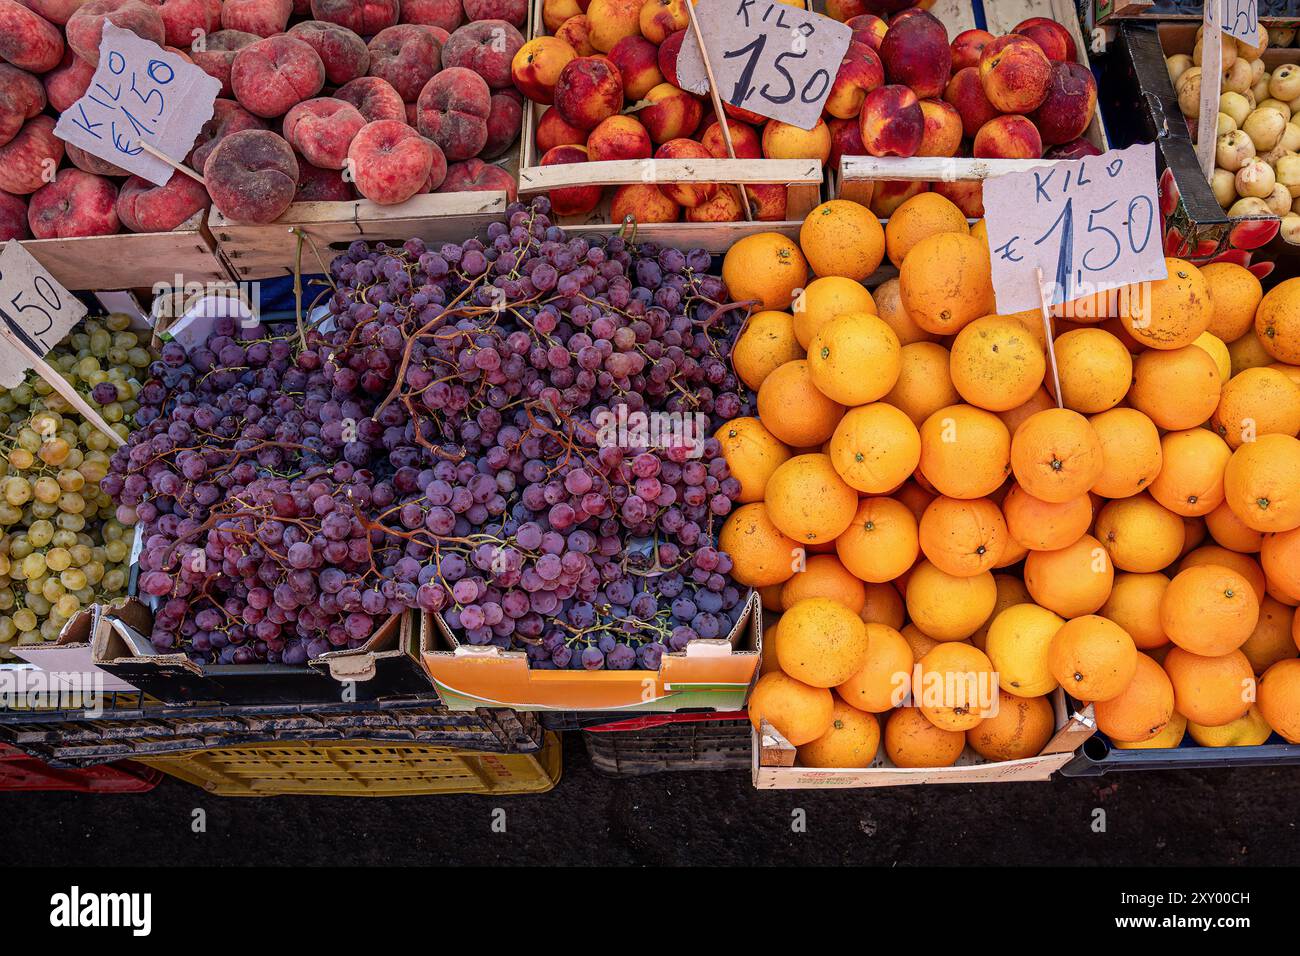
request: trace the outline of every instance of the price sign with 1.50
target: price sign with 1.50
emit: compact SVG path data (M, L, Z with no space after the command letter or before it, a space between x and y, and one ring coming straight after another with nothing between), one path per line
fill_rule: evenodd
M1232 36L1243 40L1252 45L1258 43L1259 35L1258 0L1220 0L1220 21L1223 32Z

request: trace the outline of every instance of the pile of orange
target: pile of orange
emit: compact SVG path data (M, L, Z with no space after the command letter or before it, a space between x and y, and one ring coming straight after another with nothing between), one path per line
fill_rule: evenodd
M1257 745L1273 733L1300 743L1300 297L1300 278L1268 290L1243 266L1167 259L1168 279L1055 308L1052 333L1060 384L1053 380L1040 313L997 314L984 223L969 225L950 200L928 191L905 201L883 228L869 209L844 199L827 202L809 214L797 242L771 232L742 239L727 252L723 272L734 300L756 303L732 353L736 374L755 394L755 415L728 423L717 434L744 501L720 534L739 582L760 590L768 618L763 669L748 708L755 727L765 718L795 746L804 767L866 767L884 757L899 767L948 767L968 751L990 762L1038 755L1059 724L1053 698L1059 688L1094 707L1098 726L1118 748L1173 747L1187 734L1205 746ZM886 258L899 264L898 277L873 285L870 276Z

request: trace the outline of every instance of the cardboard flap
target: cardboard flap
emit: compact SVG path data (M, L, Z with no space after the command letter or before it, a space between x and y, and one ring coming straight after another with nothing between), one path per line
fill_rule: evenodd
M186 671L197 676L202 674L201 668L182 653L160 654L148 654L138 649L148 645L148 640L123 620L105 615L98 623L92 643L92 661L95 665L127 663L147 663L162 670L175 672Z
M375 655L369 653L361 654L354 653L333 657L329 656L322 658L327 664L331 677L341 682L348 681L360 682L369 680L375 677L377 670Z
M732 652L732 646L730 641L725 639L714 639L708 640L698 639L686 644L685 653L688 658L708 658L729 657Z

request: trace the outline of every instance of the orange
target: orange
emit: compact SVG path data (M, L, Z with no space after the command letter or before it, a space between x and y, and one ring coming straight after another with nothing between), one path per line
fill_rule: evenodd
M741 485L738 502L749 503L763 500L767 481L776 468L791 456L790 449L771 435L757 418L743 417L732 420L718 429L714 436L719 442L730 473Z
M967 738L963 733L936 728L917 707L907 707L894 710L887 720L884 733L884 744L887 756L897 768L928 768L952 766L961 757Z
M770 624L764 624L762 629L761 648L760 675L780 670L776 652L780 616L777 614Z
M1256 598L1262 598L1266 589L1266 578L1262 569L1253 557L1211 545L1196 548L1186 554L1178 565L1177 571L1181 572L1193 567L1216 566L1234 571L1249 583Z
M918 426L938 409L960 403L961 398L952 382L950 371L950 352L941 345L931 342L916 342L902 345L900 355L900 371L895 385L885 397L886 402L904 412Z
M955 233L938 233L922 239L910 249L900 268L900 299L909 317L921 328L938 334L953 335L972 320L995 311L988 246L972 236Z
M1066 547L1080 538L1092 526L1093 514L1091 500L1086 493L1064 502L1046 502L1031 495L1018 484L1013 483L1002 504L1009 536L1024 548L1034 550L1054 550Z
M956 233L968 236L969 228L965 216L957 206L945 197L933 192L925 192L906 200L890 216L885 227L886 255L895 266L901 266L907 253L922 239L938 233Z
M902 704L910 694L912 670L914 662L911 648L905 638L895 629L881 624L868 623L869 652L862 668L847 680L836 687L836 693L847 703L860 710L876 713L883 713Z
M915 471L920 459L920 437L917 428L906 414L889 404L876 403L849 409L836 427L829 444L829 453L833 466L848 485L860 492L878 494L891 491L903 483Z
M910 318L902 306L898 278L891 278L877 286L872 293L877 309L878 314L895 332L903 346L916 342L934 341L938 336L919 327Z
M960 577L968 577L990 571L1000 560L1008 537L1006 523L998 506L987 499L962 500L940 496L932 501L923 514L919 526L919 542L922 551L936 567L948 574Z
M1093 702L1111 700L1123 693L1136 673L1138 653L1130 635L1112 621L1095 615L1085 615L1067 621L1053 637L1048 654L1048 667L1061 686L1078 700Z
M984 497L995 491L1010 473L1011 437L1006 427L993 413L967 405L951 405L933 412L920 427L921 449L919 470L938 492L951 497L968 499Z
M1064 619L1047 609L1032 603L1020 603L1007 608L995 616L989 628L985 651L996 669L1002 690L1019 697L1037 697L1055 690L1059 684L1048 666L1049 649L1056 633L1065 623Z
M787 609L805 598L821 597L836 601L856 614L860 614L866 602L866 591L862 581L847 571L836 556L823 554L809 556L803 570L794 574L782 587L782 608Z
M919 662L922 657L932 649L942 643L925 634L914 624L909 623L901 628L900 632L911 648L914 662Z
M725 552L733 562L731 575L738 583L751 587L763 587L787 581L794 572L794 560L798 545L780 532L772 522L763 503L753 503L740 506L728 518L719 535L719 549Z
M779 583L766 586L757 589L764 609L780 613L783 609L783 605L780 599L780 593L784 584Z
M1024 562L1024 580L1035 602L1067 618L1096 613L1109 597L1115 573L1108 553L1095 537L1085 534L1070 546L1052 551L1031 551Z
M1042 383L1047 364L1042 349L1015 319L994 315L975 319L959 331L952 345L950 359L952 381L964 400L978 407L997 412L1007 411L1029 401Z
M1030 758L1038 755L1051 738L1055 728L1054 714L1050 701L1045 697L1018 697L1001 690L996 714L987 717L976 727L966 732L966 738L972 749L987 760L998 762Z
M1115 408L1094 416L1090 420L1102 446L1103 468L1091 491L1108 498L1119 498L1134 495L1147 488L1161 470L1163 459L1159 433L1153 422L1144 414L1132 408Z
M808 360L811 377L815 385L832 400L847 406L862 405L883 398L895 385L901 370L901 346L893 330L875 315L867 312L848 312L837 316L822 326L813 338L809 347Z
M1300 365L1290 365L1278 362L1267 366L1286 375L1298 386L1300 386Z
M1040 386L1027 401L1014 408L998 413L1000 418L1013 436L1023 422L1037 412L1057 407L1054 399L1046 389Z
M1184 260L1166 257L1167 278L1150 282L1148 294L1121 298L1121 311L1125 326L1133 338L1152 349L1176 349L1189 345L1208 327L1213 310L1208 284L1197 267Z
M1255 315L1255 334L1272 360L1294 365L1300 364L1300 279L1293 278L1280 283L1263 296Z
M730 247L723 259L722 276L733 302L754 300L761 310L787 310L792 303L795 291L805 286L808 278L808 266L798 244L779 233L765 232L743 237Z
M1220 376L1221 383L1226 383L1231 377L1231 357L1226 344L1208 332L1201 334L1192 344L1196 347L1203 349L1214 359Z
M918 522L926 507L937 495L927 481L923 486L923 477L917 474L893 493L892 497L905 506L911 511Z
M1029 550L1008 536L1006 543L1001 557L995 566L996 569L1005 569L1022 562L1027 555Z
M865 603L860 616L866 624L880 623L896 630L902 627L905 621L905 609L902 597L894 586L888 583L866 583L865 588Z
M1071 331L1057 337L1054 343L1062 394L1062 401L1065 407L1084 414L1100 413L1117 405L1124 399L1132 381L1132 358L1123 343L1113 335L1099 328L1084 328ZM1049 388L1052 379L1048 376Z
M1011 443L1011 466L1018 482L1027 493L1048 502L1063 503L1086 493L1098 479L1103 467L1103 454L1099 438L1086 418L1070 409L1050 409L1031 416L1021 425Z
M781 365L767 376L758 391L757 406L759 417L765 427L780 441L797 448L805 448L817 446L829 439L845 408L828 398L813 384L807 360L794 360Z
M1259 619L1259 598L1246 578L1227 567L1203 564L1182 570L1173 577L1161 600L1160 611L1162 628L1173 642L1184 649L1203 656L1219 656L1238 649L1254 631Z
M1110 595L1099 611L1100 615L1111 620L1127 631L1139 650L1151 650L1169 644L1168 635L1164 632L1160 617L1160 603L1169 584L1169 578L1158 572L1144 573L1125 573L1116 575Z
M1258 746L1267 741L1273 731L1256 705L1252 703L1246 715L1221 726L1209 727L1199 724L1188 722L1187 731L1196 743L1204 747Z
M1225 499L1224 473L1232 454L1224 441L1207 429L1190 428L1185 430L1169 432L1161 438L1162 468L1149 485L1151 496L1174 513L1187 517L1203 516L1214 510Z
M782 364L804 358L804 352L795 335L794 318L790 313L777 311L761 311L751 316L732 349L731 357L733 366L739 378L752 390L757 390L770 373Z
M854 611L828 598L814 597L801 600L788 607L781 620L781 639L777 649L778 660L784 673L811 686L828 688L843 683L859 671L868 657L868 629Z
M797 748L797 761L800 766L815 768L866 768L872 763L878 751L880 742L880 726L875 715L857 710L839 700L834 700L831 723L824 735Z
M839 276L859 281L866 279L878 268L885 254L885 235L878 218L864 206L847 200L831 200L816 207L808 215L800 228L799 242L815 274L819 276Z
M1175 711L1174 690L1169 678L1159 664L1147 655L1139 653L1136 657L1136 668L1132 679L1118 696L1094 703L1097 727L1111 739L1127 742L1138 742L1149 739L1159 734L1173 717Z
M1286 595L1292 599L1285 603L1294 603L1300 599L1300 529L1294 529L1290 531L1266 534L1261 545L1260 562L1269 581L1275 584Z
M1018 604L1032 603L1032 598L1020 577L1009 574L995 574L994 577L997 594L993 610L983 624L969 639L971 644L987 653L987 636L993 622L1003 610Z
M1179 558L1185 538L1182 518L1153 500L1148 494L1108 502L1099 511L1093 533L1106 549L1117 570L1129 572L1155 572L1167 567Z
M779 671L775 671L761 676L755 684L747 705L748 714L754 729L761 731L761 721L766 720L791 744L797 747L821 737L829 728L833 719L834 697L828 689L811 687Z
M1286 375L1276 369L1265 367L1247 369L1227 381L1222 390L1218 407L1211 420L1215 431L1233 448L1267 434L1294 436L1300 431L1300 387Z
M1290 743L1300 743L1300 660L1291 659L1279 662L1271 666L1260 679L1258 697L1259 712L1275 731Z
M904 505L890 498L870 497L861 500L848 528L835 539L836 552L846 568L857 577L867 582L880 583L895 580L913 565L919 552L918 523L912 512Z
M1174 645L1167 653L1163 666L1174 687L1176 708L1191 722L1208 726L1222 726L1245 715L1256 696L1256 681L1247 658L1240 650L1213 657L1198 655Z
M1207 534L1204 518L1183 516L1185 538L1182 550L1182 556L1185 556L1193 550L1199 547L1205 539Z
M768 480L765 499L771 520L783 534L796 541L807 544L832 541L849 526L857 509L858 495L838 476L828 455L817 453L796 456L779 465Z
M997 588L992 574L988 571L969 577L959 577L945 573L927 560L922 560L913 569L907 581L905 592L905 603L911 620L925 635L942 642L960 641L976 632L992 612L997 599Z
M923 657L913 681L913 701L936 727L953 731L967 731L978 725L997 705L997 675L988 657L976 648L963 642L940 643Z
M1250 662L1254 673L1260 674L1277 661L1300 656L1300 650L1293 638L1295 610L1266 594L1261 601L1258 622L1254 630L1240 648Z
M1204 516L1206 527L1216 543L1231 550L1246 553L1258 552L1262 542L1262 533L1246 526L1231 508L1226 500Z
M805 349L809 348L814 337L823 326L839 315L850 313L863 313L875 315L877 309L871 293L859 282L847 278L831 276L815 279L800 293L796 294L793 304L793 316L795 336L799 344Z
M1255 313L1263 294L1260 280L1247 269L1235 263L1220 262L1201 266L1200 271L1209 289L1212 306L1212 311L1207 330L1224 342L1230 342L1253 330Z
M1184 737L1187 727L1187 719L1175 710L1174 714L1163 730L1150 739L1140 742L1128 742L1112 740L1111 744L1114 748L1126 750L1157 749L1172 749L1178 747Z
M1147 416L1162 429L1186 429L1201 425L1211 417L1218 405L1221 391L1220 375L1214 360L1205 350L1192 346L1168 351L1149 350L1140 354L1134 362L1133 383L1128 395L1129 403Z
M1268 366L1274 363L1273 357L1265 348L1259 337L1253 331L1228 344L1228 348L1231 361L1231 371L1234 376L1247 368Z
M1234 513L1247 527L1260 532L1281 532L1300 527L1300 440L1288 435L1269 434L1242 445L1231 455L1223 476L1225 500Z

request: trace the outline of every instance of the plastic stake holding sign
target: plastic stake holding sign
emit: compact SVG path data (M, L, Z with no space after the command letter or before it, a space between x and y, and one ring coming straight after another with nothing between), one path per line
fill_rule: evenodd
M151 153L156 152L183 163L204 123L213 116L213 105L220 90L220 82L195 66L126 30L105 22L98 65L86 93L61 115L54 131L58 137L161 187L173 176L174 167Z
M1253 45L1257 44L1259 40L1258 0L1220 0L1221 6L1220 22L1223 32Z
M997 311L1006 314L1040 308L1039 269L1045 277L1044 295L1050 306L1144 281L1167 278L1160 224L1153 144L1140 144L1075 161L1067 161L984 180L983 193Z
M700 0L694 8L723 101L806 130L816 126L853 32L846 24L773 0ZM700 95L708 93L709 85L700 48L692 31L688 31L678 55L677 74L682 88Z

